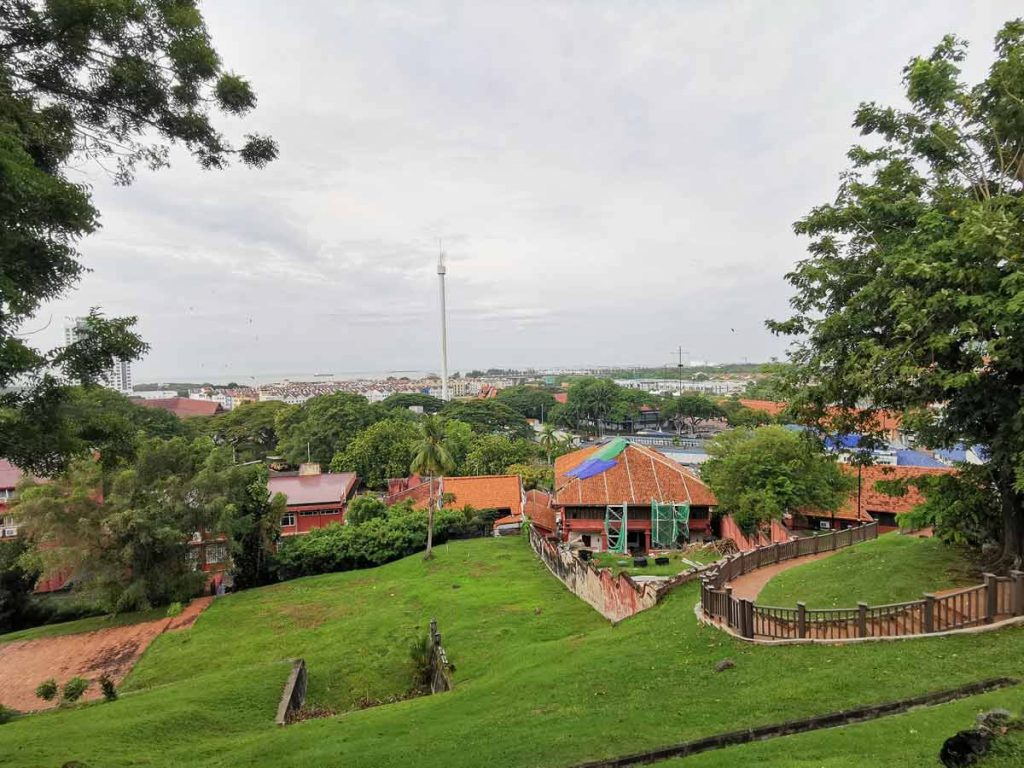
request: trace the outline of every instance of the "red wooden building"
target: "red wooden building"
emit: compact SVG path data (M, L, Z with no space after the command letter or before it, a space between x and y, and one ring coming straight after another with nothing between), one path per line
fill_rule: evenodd
M303 464L297 474L272 475L268 481L268 489L271 495L281 493L287 498L287 510L281 521L281 536L290 536L300 534L335 523L343 523L344 512L348 502L354 495L358 480L354 473L322 473L317 464Z
M653 449L629 442L614 459L614 465L592 476L581 478L568 475L605 446L590 446L557 458L555 464L555 492L552 504L560 537L566 543L597 551L607 550L606 514L609 507L625 508L626 545L630 550L647 551L651 546L651 519L652 503L681 505L689 504L689 536L691 540L711 534L711 514L717 502L713 492L691 471ZM541 505L532 509L549 520Z

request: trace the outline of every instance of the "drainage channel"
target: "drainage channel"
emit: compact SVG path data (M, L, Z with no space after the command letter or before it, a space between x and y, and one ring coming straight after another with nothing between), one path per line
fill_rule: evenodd
M666 760L763 740L869 721L905 712L916 707L936 705L1017 685L1021 680L1003 677L980 681L955 688L930 693L911 698L846 710L841 710L817 716L724 733L620 757L577 764L572 768L626 768L630 766L647 765Z

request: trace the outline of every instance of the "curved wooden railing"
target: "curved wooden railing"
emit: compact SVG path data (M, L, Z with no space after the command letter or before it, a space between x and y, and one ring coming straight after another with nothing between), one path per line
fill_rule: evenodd
M1002 619L1024 615L1024 572L1014 571L1003 577L985 573L984 583L939 595L927 594L918 600L885 605L871 606L862 602L851 608L809 609L802 602L793 608L759 605L751 600L733 597L729 583L743 574L787 560L842 548L877 537L877 522L830 534L789 541L730 556L715 569L706 572L701 582L701 610L705 618L724 626L744 638L765 640L796 639L841 640L876 637L901 637L959 630L991 623Z

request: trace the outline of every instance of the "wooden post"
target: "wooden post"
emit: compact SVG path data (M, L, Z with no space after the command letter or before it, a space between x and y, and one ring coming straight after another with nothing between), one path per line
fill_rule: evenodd
M754 606L753 601L744 598L741 602L741 614L743 617L743 636L752 639L754 636Z
M935 631L935 607L936 599L935 594L924 594L923 619L923 632L927 634Z
M1011 613L1016 616L1024 615L1024 572L1020 571L1010 571L1011 583Z
M806 638L806 604L803 602L797 602L797 634L799 638Z
M868 605L863 602L859 602L858 605L857 628L857 636L862 638L867 636L867 615Z
M983 574L985 586L986 603L985 614L985 623L992 623L997 613L998 587L997 577L994 574L988 573Z

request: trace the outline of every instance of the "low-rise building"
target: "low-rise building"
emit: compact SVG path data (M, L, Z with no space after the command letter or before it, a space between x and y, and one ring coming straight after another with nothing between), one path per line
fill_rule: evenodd
M188 418L202 416L211 416L225 411L220 403L208 400L199 400L187 398L176 397L171 398L152 400L135 400L139 405L149 408L167 411L180 418Z
M451 508L471 507L477 510L493 510L503 517L520 516L520 522L525 500L520 475L492 475L434 478L432 482L415 475L408 478L388 480L388 494L385 500L389 506L410 499L415 508L424 509L428 507L430 498L442 499L444 506Z
M302 464L298 473L272 475L268 481L268 489L271 495L282 493L287 501L287 510L281 521L281 536L287 536L301 534L336 523L343 523L345 510L357 487L358 479L354 473L322 473L318 464Z
M686 515L685 525L680 522L677 543L711 535L711 516L717 501L712 491L693 472L650 448L617 438L605 444L584 448L557 458L555 464L555 492L552 506L561 530L556 534L567 544L601 552L622 545L620 537L625 537L624 545L627 550L646 552L656 543L665 544L670 542L652 542L652 521L663 514ZM665 533L660 528L655 538L665 538Z

